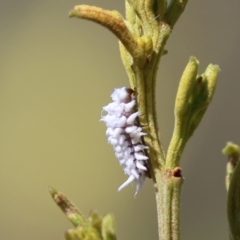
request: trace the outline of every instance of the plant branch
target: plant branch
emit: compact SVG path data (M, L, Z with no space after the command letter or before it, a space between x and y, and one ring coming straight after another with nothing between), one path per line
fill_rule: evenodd
M198 66L199 64L196 58L191 57L184 71L180 81L175 103L175 122L173 134L168 150L167 158L166 163L166 169L172 169L175 167L179 166L179 161L183 150L187 140L187 133L189 122L188 117L189 119L189 108L188 104L191 97L193 91L198 70Z
M180 165L179 163L181 155L187 142L192 135L199 124L207 109L211 101L216 87L219 69L217 65L210 64L205 71L201 76L197 76L198 68L199 63L195 57L191 57L185 69L180 82L176 99L175 106L175 124L172 138L169 147L166 162L166 169L172 169Z
M143 49L141 47L128 29L125 23L123 18L119 12L115 11L109 11L98 7L85 5L78 5L80 6L75 6L73 10L70 12L69 16L72 17L76 17L78 18L90 20L100 24L105 27L107 28L117 36L117 37L122 43L131 55L136 61L141 62L143 61L144 55Z
M131 88L136 92L138 110L140 114L139 119L140 124L146 134L143 138L144 143L149 147L148 151L151 175L153 179L156 195L159 229L159 240L180 240L180 196L183 179L179 163L181 155L186 143L193 133L199 124L207 108L210 103L215 89L219 68L215 65L209 65L204 74L197 76L198 62L194 57L191 58L184 72L180 83L175 106L175 125L172 139L168 151L167 156L165 156L160 139L156 112L156 98L155 94L157 73L158 67L161 57L166 53L165 46L174 25L186 7L187 0L171 0L170 2L166 0L125 0L126 6L126 21L117 11L109 11L96 7L84 5L76 6L70 14L70 17L76 17L93 21L107 28L115 34L120 41L120 50L123 63L130 81Z

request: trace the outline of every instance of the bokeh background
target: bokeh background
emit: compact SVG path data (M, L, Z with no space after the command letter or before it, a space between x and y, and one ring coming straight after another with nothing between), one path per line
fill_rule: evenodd
M46 0L39 1L23 0L0 0L0 153L0 240L46 239L63 240L64 232L72 226L53 202L48 192L48 186L52 186L65 193L86 214L95 209L102 214L113 212L116 216L118 239L157 239L157 224L154 193L151 181L148 180L142 191L134 198L135 187L128 187L119 193L116 188L127 179L114 156L112 148L107 143L104 124L100 122L101 108L109 102L111 93L115 87L128 86L128 81L119 56L117 40L109 31L91 22L68 18L68 12L76 5L85 3L117 10L124 14L124 1L96 0L67 0L62 1ZM159 71L157 86L157 95L158 117L163 145L167 148L172 133L174 100L180 76L190 56L194 54L200 61L200 72L204 71L208 63L219 64L221 69L216 95L201 124L189 142L184 152L181 163L185 180L182 193L181 234L183 239L226 239L228 235L226 215L226 196L224 183L226 159L220 152L227 141L232 140L240 145L240 111L239 107L240 71L240 2L236 0L228 1L190 1L185 12L176 25L167 45L170 54L163 57Z

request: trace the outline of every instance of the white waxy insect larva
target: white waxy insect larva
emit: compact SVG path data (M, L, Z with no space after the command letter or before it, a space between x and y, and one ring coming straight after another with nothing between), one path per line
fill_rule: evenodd
M147 168L138 161L136 162L136 166L140 169L145 170L143 171L147 171Z
M126 140L126 136L124 135L120 135L119 140L119 144L122 145L123 145L124 141Z
M111 145L117 145L118 143L117 139L110 137L109 136L108 141Z
M141 151L145 149L148 149L148 147L143 145L136 145L138 146L134 146L134 150L137 152Z
M146 160L149 158L141 154L137 153L134 154L134 155L137 160Z
M134 176L136 180L137 179L139 178L139 174L136 169L132 169L130 172L130 174Z
M126 104L125 103L124 110L127 112L131 111L136 104L136 102L137 101L133 100L132 101Z
M112 136L115 138L118 138L123 131L124 130L120 128L116 128L113 132Z
M119 122L119 126L122 127L126 124L127 120L128 119L124 116L121 116L119 120L121 120Z
M129 134L130 133L134 131L139 127L136 126L129 126L125 128L125 132Z
M108 137L108 141L113 147L115 152L115 156L118 158L119 162L123 167L125 174L129 175L129 178L119 187L119 191L126 186L133 182L137 183L136 184L136 195L143 185L147 176L149 177L150 175L148 167L148 158L146 155L145 151L148 147L145 146L142 141L142 136L146 135L146 133L143 133L141 128L138 123L137 119L140 115L136 108L136 102L134 92L132 89L126 88L124 87L115 89L111 96L113 102L108 104L107 106L103 107L103 111L107 113L105 116L101 115L101 121L104 121L107 126L106 134Z
M136 112L132 114L126 119L126 123L129 124L133 124L138 116L139 116L139 112Z
M121 153L122 150L120 146L116 146L115 149L116 153Z
M127 179L128 180L124 182L118 189L118 191L120 191L125 187L131 183L135 180L135 177L133 175L129 175L131 176Z

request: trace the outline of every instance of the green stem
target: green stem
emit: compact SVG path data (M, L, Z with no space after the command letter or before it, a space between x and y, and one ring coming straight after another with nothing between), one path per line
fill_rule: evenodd
M167 175L166 177L165 175L166 179L163 178L162 191L163 196L162 209L163 219L162 217L163 222L160 225L162 229L160 229L161 233L161 237L163 237L159 239L165 239L170 240L171 238L171 215L172 191L172 184L170 180Z
M145 142L149 148L149 155L153 173L154 171L153 177L155 180L158 175L158 173L165 163L165 155L163 151L159 136L158 130L158 126L156 112L156 108L155 95L157 71L160 60L167 40L170 34L171 30L167 24L161 23L161 26L158 41L155 45L156 45L155 50L152 54L151 58L149 62L146 60L144 67L140 66L136 63L132 68L133 72L135 79L134 81L138 99L140 116L140 123L144 130L147 134L144 138ZM161 186L157 186L158 189Z
M172 220L171 224L172 228L172 240L179 240L180 238L180 203L181 191L181 187L183 182L183 178L181 177L175 177L173 180L173 189L171 209L172 211Z
M151 170L155 188L156 196L159 232L159 240L180 240L180 199L181 187L183 180L180 169L173 166L166 171L165 155L163 151L158 132L158 127L156 114L155 93L156 79L158 66L163 52L165 44L170 34L171 30L167 24L162 23L158 42L155 46L159 49L152 54L150 63L146 63L144 67L139 67L136 63L132 68L134 76L134 81L138 99L141 125L147 134L144 138L145 143L149 148L149 157L151 165Z
M180 240L180 204L181 188L183 181L181 174L181 168L177 168L173 170L168 170L163 174L160 183L161 187L159 192L157 192L157 204L159 224L159 240Z
M186 143L185 137L181 136L181 131L182 127L178 121L176 121L173 133L173 136L170 143L168 151L166 163L165 168L168 169L172 169L180 165L179 164L179 163L182 152Z

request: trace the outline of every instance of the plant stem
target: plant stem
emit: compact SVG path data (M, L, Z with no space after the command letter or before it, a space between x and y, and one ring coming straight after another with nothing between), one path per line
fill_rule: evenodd
M160 191L156 192L157 208L158 212L159 240L180 240L180 204L181 188L183 181L181 174L181 170L179 167L174 170L166 170L163 175L161 173L161 178L157 179L157 185L160 186Z
M132 73L130 72L131 76L134 76L134 81L138 99L140 116L140 123L144 130L147 134L144 138L145 143L149 148L149 156L151 167L151 174L153 178L156 197L158 222L159 240L180 240L180 196L183 179L181 175L181 169L175 165L170 168L166 168L165 156L159 137L157 120L156 115L155 94L155 90L157 71L157 67L159 63L167 40L171 31L168 25L162 25L161 31L159 35L160 37L158 41L158 51L153 54L150 62L143 67L140 67L136 64L132 69Z

